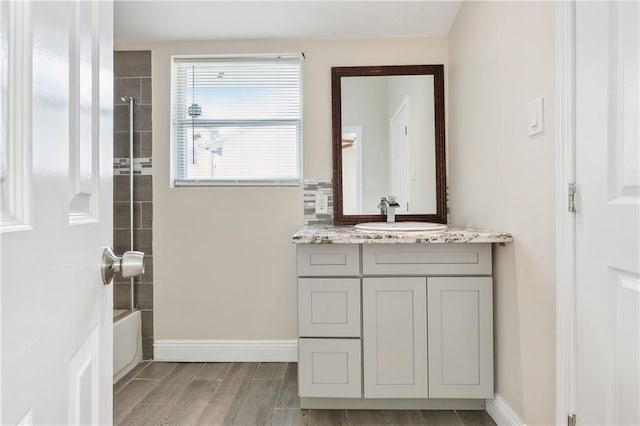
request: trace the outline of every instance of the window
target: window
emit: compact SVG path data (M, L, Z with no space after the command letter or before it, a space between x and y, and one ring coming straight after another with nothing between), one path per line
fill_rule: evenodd
M208 185L298 185L300 178L301 122L301 62L299 57L193 58L173 57L173 97L172 116L173 182L175 186Z

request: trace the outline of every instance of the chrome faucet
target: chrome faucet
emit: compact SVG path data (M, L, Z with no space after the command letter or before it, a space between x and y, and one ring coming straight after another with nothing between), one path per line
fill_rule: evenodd
M387 223L395 223L395 209L400 206L398 202L396 196L389 196L383 196L378 206L380 210L382 215L386 215Z

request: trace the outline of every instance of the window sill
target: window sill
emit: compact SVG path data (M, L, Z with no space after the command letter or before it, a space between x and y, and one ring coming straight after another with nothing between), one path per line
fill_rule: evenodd
M265 180L261 181L239 180L174 180L172 187L250 187L297 187L301 185L300 179L292 179L290 180L271 180L273 181Z

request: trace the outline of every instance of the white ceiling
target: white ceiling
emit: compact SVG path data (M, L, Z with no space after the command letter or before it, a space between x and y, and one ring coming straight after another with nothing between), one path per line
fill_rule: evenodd
M125 44L214 39L225 39L342 38L378 38L443 36L448 33L462 1L257 1L173 1L153 0L141 1L115 0L115 43L119 45Z

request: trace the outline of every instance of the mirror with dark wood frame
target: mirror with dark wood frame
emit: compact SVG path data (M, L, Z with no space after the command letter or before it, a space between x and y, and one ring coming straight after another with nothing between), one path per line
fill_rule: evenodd
M378 66L332 67L332 137L334 204L334 223L340 225L385 221L386 217L380 211L379 203L382 197L393 196L397 198L400 206L396 212L396 221L424 221L440 223L447 223L446 202L444 88L443 65L408 65L404 66Z

